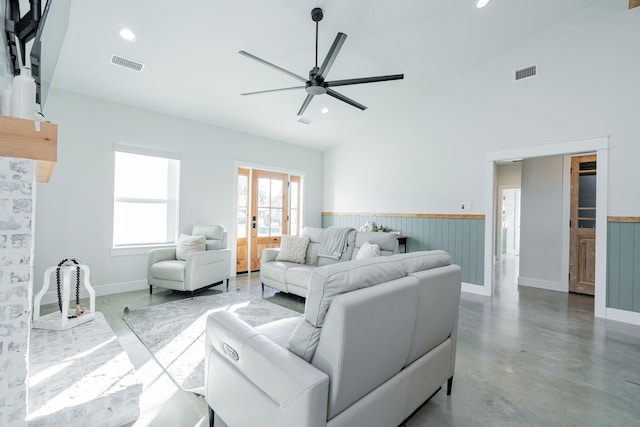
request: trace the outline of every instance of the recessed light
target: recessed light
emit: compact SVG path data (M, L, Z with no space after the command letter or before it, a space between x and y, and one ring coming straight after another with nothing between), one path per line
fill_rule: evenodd
M482 8L486 6L489 2L491 0L478 0L476 6L478 8Z
M321 113L323 114L327 114L329 111L330 110L326 107L324 107L321 109Z
M127 28L122 28L119 33L122 38L128 41L133 41L137 38L136 37L132 30L131 30Z

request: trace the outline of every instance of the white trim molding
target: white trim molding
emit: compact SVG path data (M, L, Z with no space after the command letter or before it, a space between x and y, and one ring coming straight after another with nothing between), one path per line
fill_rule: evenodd
M636 325L640 325L640 313L611 308L606 307L605 312L605 316L607 320L612 320L632 324Z
M486 296L492 296L490 295L492 294L487 292L487 287L485 286L474 284L463 282L462 283L461 291L469 293Z
M525 277L519 276L517 282L519 286L524 286L537 288L554 291L566 293L567 291L566 286L559 282L550 281L539 279Z

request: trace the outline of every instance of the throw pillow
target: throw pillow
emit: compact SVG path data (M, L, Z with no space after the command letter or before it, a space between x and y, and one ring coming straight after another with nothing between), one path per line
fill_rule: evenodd
M364 242L360 248L356 256L356 259L362 259L376 257L380 256L380 246L377 244L372 244L368 242Z
M282 234L280 250L276 257L276 261L285 261L303 264L305 261L307 249L310 240L308 237L283 235Z
M206 239L204 235L191 236L191 235L180 234L178 243L176 249L176 258L179 260L184 260L186 261L189 254L195 252L206 251Z

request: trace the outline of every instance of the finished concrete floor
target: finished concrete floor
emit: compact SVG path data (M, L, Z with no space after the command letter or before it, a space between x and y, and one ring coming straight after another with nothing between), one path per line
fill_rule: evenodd
M406 422L407 427L436 426L640 426L640 326L593 318L593 297L516 286L517 266L512 258L497 264L495 293L493 298L464 293L461 299L456 371L451 397L440 391ZM203 399L178 388L120 318L125 305L133 308L162 303L190 296L158 289L151 296L146 290L100 297L96 298L97 310L103 313L131 359L145 387L140 401L141 416L133 426L207 426L207 406ZM260 295L259 274L232 277L229 292L239 288ZM304 301L292 295L283 295L267 288L265 298L275 297L291 308L301 310ZM222 285L203 292L211 295L225 290Z

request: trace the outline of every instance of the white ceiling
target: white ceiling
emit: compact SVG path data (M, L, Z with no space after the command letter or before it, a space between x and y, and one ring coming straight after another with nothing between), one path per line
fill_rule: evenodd
M391 120L420 105L431 91L454 84L464 74L595 2L597 0L493 0L485 9L476 9L474 0L350 0L237 0L233 1L191 0L182 2L163 0L72 0L69 27L52 85L67 90L185 118L319 149L356 138L375 121ZM313 7L323 7L324 19L320 22L319 63L323 59L338 31L346 33L348 37L327 78L331 80L401 73L405 74L404 80L336 88L340 92L370 108L361 111L326 95L316 96L303 116L313 120L309 125L298 123L296 114L306 94L303 90L244 96L239 93L299 85L299 81L237 54L242 49L304 77L315 63L315 25L310 16ZM111 53L145 63L144 70L140 73L109 64ZM137 41L127 43L117 33L125 25L137 34ZM324 105L331 111L326 116L319 112Z

